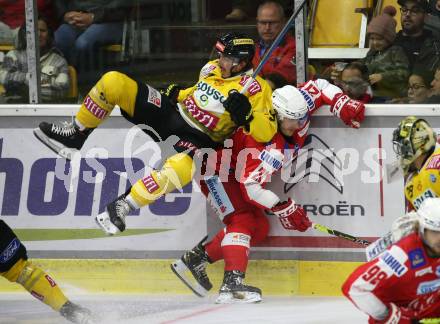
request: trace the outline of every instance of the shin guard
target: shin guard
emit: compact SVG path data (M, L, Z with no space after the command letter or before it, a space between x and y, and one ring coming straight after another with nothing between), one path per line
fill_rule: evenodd
M137 181L132 187L130 191L130 199L133 199L140 208L153 202L165 194L169 193L176 189L181 189L190 182L195 172L195 166L191 157L184 153L178 153L167 159L161 170L154 170L147 176Z
M115 71L111 71L104 74L101 78L86 96L76 116L77 123L86 128L96 128L111 112L116 104L130 116L133 116L138 87L137 83L126 75Z
M27 261L20 259L13 267L6 272L0 274L11 282L16 282L21 285L33 296L49 306L56 311L59 311L60 309L68 300L53 279L39 267Z

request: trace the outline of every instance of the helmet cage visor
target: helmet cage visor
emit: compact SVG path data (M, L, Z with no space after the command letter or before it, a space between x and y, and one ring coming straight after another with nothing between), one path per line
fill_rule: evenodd
M415 154L413 146L411 140L411 134L414 123L412 122L410 123L406 123L400 126L394 130L393 135L393 149L398 158L402 159L406 159L410 160Z

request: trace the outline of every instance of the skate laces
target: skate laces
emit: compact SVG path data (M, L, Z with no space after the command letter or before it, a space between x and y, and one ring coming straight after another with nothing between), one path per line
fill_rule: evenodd
M191 250L187 256L188 262L192 264L193 265L191 268L198 278L204 281L209 281L208 276L206 272L206 263L207 261L205 257L201 253L201 251L195 250Z
M75 126L73 122L69 122L65 121L61 124L63 125L58 125L52 124L52 126L51 131L56 134L63 136L71 136L75 134L78 130Z
M117 216L121 218L123 220L125 220L125 218L131 210L131 208L127 201L124 200L126 199L121 199L116 202L115 207L116 212Z

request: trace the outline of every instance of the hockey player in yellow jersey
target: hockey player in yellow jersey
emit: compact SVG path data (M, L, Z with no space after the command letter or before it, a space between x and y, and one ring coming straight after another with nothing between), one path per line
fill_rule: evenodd
M61 314L65 318L74 323L87 324L96 323L90 311L69 301L60 289L56 282L43 270L37 265L28 260L26 249L9 226L2 220L0 220L0 275L10 281L19 284L29 292L33 296Z
M254 43L249 37L235 33L229 33L219 38L215 46L219 56L217 60L209 62L201 69L199 80L193 87L183 89L171 84L163 94L147 84L133 80L126 75L118 72L107 72L91 90L84 100L73 123L65 123L61 126L42 122L34 132L37 138L61 156L68 158L76 151L80 150L91 131L99 125L111 112L115 105L119 106L124 117L135 124L145 124L152 127L163 140L175 134L180 139L173 147L177 153L167 158L160 170L155 170L135 183L128 192L108 205L105 212L97 216L96 221L107 234L115 234L125 229L125 216L132 210L152 203L164 194L183 187L190 182L195 172L193 156L196 150L202 148L216 148L228 138L236 128L241 126L259 142L269 142L277 130L277 123L271 105L271 87L259 76L253 81L244 95L240 93L252 73L252 58L254 54Z
M399 161L404 174L405 184L404 188L406 200L407 210L417 210L425 198L440 197L440 148L436 148L436 134L426 120L418 118L414 116L410 116L403 119L393 133L393 147Z

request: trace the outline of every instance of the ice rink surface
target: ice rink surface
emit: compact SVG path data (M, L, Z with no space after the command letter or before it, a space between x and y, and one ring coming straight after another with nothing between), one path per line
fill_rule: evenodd
M140 296L126 295L83 295L71 297L72 301L88 307L98 313L102 317L99 323L112 324L134 324L159 323L163 324L180 323L202 324L215 323L239 324L252 323L311 323L367 323L367 318L344 298L334 297L266 297L260 304L224 305L214 305L215 294L204 299L188 295L170 296L144 295ZM46 306L29 295L21 294L0 294L0 324L62 324L69 323Z

